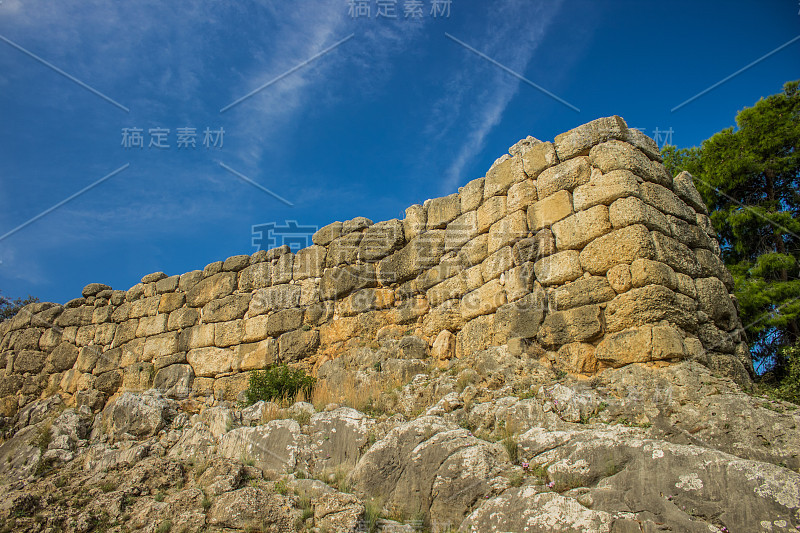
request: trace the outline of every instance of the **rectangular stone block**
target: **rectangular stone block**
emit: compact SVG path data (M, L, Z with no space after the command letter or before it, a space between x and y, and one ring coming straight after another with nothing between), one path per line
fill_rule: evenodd
M617 115L610 117L603 117L577 127L555 137L555 148L559 159L563 161L577 155L586 154L592 147L609 139L622 139L626 138L628 128L624 120Z
M427 208L427 229L443 229L453 220L461 214L461 200L458 194L457 193L444 197L432 199L426 202Z
M160 334L167 331L168 315L166 314L160 314L153 316L147 316L140 318L136 332L136 337L147 337Z
M515 301L530 293L533 288L533 284L535 280L534 265L532 262L527 262L513 268L508 271L505 286L508 301L511 302Z
M596 239L584 247L580 254L580 264L584 270L594 275L605 275L608 270L615 265L623 263L629 264L638 258L653 259L656 252L650 233L645 226L637 224L613 231Z
M254 290L267 287L271 285L272 277L272 264L269 262L258 262L240 271L238 275L238 287L241 292L251 292ZM317 247L317 249L321 248L325 250L323 247Z
M603 330L601 315L602 311L598 305L589 305L563 311L558 311L547 314L536 338L544 345L551 348L574 342L586 342L594 340L602 336Z
M183 306L185 302L185 293L173 293L166 293L161 295L161 297L158 308L158 313L169 313Z
M116 329L113 342L112 343L112 347L118 347L132 340L136 337L136 331L138 327L138 319L131 319L120 323Z
M662 165L651 161L644 153L626 142L617 140L611 140L593 147L590 152L589 157L592 165L598 168L605 174L614 170L628 170L639 176L648 182L653 182L667 187L671 186L671 179Z
M354 232L341 236L329 244L325 263L328 268L344 264L352 264L356 263L360 243L362 236L362 232ZM273 280L276 278L273 274Z
M464 213L476 210L483 200L484 182L484 178L480 177L469 182L464 186L459 189L459 195L461 199L461 213Z
M462 317L467 321L479 316L494 312L499 307L507 302L506 295L503 287L497 279L493 279L479 288L466 294L461 300L461 311Z
M227 322L221 322L214 324L214 344L218 347L227 347L241 344L244 337L244 321L240 319Z
M439 263L444 252L444 244L445 230L431 230L419 235L406 245L403 249L380 261L377 268L377 277L381 284L386 286L395 283L401 283L407 281Z
M268 313L280 309L298 307L302 288L298 285L285 284L276 286L260 289L254 293L249 304L249 316L253 316ZM333 271L337 269L330 269Z
M490 228L487 246L489 255L503 247L514 243L528 236L528 231L527 216L524 210L518 210L510 214L493 224Z
M393 306L394 302L394 292L392 289L380 288L366 288L355 292L346 297L338 303L338 314L342 316L354 316L362 314L372 310L389 308Z
M397 219L387 220L389 221L378 222L365 230L360 244L359 257L360 261L373 262L379 260L393 252L403 247L405 243L403 223Z
M179 347L180 351L186 351L197 348L212 346L214 345L214 340L215 324L200 324L180 331L179 338Z
M262 341L238 345L235 349L235 357L233 367L233 371L247 372L247 371L264 369L276 362L277 348L277 341L274 339L267 339Z
M299 250L295 255L293 271L293 279L298 281L312 277L320 277L323 273L327 249L321 246L313 245L306 248Z
M317 245L324 246L328 245L342 234L343 222L337 221L320 228L317 232L312 235L312 242Z
M663 186L655 183L643 182L640 186L640 190L641 198L647 203L653 206L663 213L668 215L672 215L682 219L692 224L696 224L696 216L694 210L683 202L674 192Z
M643 224L649 229L655 231L659 231L665 234L671 234L671 230L667 221L666 216L652 206L635 197L627 197L614 201L609 209L609 218L614 228L619 228L635 224Z
M544 257L551 255L557 251L554 237L550 228L546 228L537 232L534 236L523 239L514 244L512 251L515 264L519 265L531 261L535 261Z
M405 209L405 217L403 221L403 225L406 242L409 242L421 233L425 231L427 224L427 213L426 209L423 205L415 204Z
M145 341L142 358L147 361L151 361L156 358L163 357L178 352L178 332L171 332L149 337Z
M589 182L578 187L573 192L573 204L576 211L584 210L597 205L610 205L617 199L631 196L640 197L638 180L634 174L626 170L616 170L605 174L593 175Z
M465 273L461 273L438 284L428 290L426 294L427 299L430 306L437 306L447 300L455 298L460 298L468 291Z
M202 377L213 377L218 374L230 372L232 369L232 363L235 358L235 350L216 347L207 347L190 350L187 354L187 360L194 370L195 376Z
M293 279L294 254L290 253L286 253L281 255L274 263L272 266L272 285L276 285L288 283Z
M169 314L168 325L168 330L178 330L190 327L198 323L200 315L199 310L195 308L183 307L176 310Z
M617 296L607 304L605 312L606 324L608 331L620 331L631 327L657 323L664 320L677 325L688 331L693 331L697 329L696 302L688 297L674 292L668 288L660 285L648 285L641 288L635 288Z
M459 248L478 235L477 211L469 211L459 216L447 225L445 232L444 247L445 252Z
M667 287L672 290L676 290L677 286L677 279L674 270L666 264L648 259L637 259L632 262L630 267L631 277L631 285L635 288L643 287L647 285L662 285Z
M555 289L552 294L552 309L560 311L588 305L602 303L612 300L616 295L616 293L609 283L606 277L590 277L576 280Z
M458 256L464 265L477 265L479 264L488 257L488 234L485 233L474 238L465 244L459 251Z
M481 233L486 232L490 226L502 218L506 215L506 204L507 200L506 196L494 196L485 200L483 204L477 209L478 231Z
M96 325L94 343L103 346L109 346L112 344L117 324L111 323L105 323Z
M534 144L526 151L522 154L523 168L528 177L535 179L545 169L558 163L558 158L555 147L551 142L543 142Z
M523 165L521 157L508 157L502 161L493 165L487 172L484 183L484 197L485 199L498 195L505 194L513 184L523 181L528 177L523 170Z
M578 212L554 224L552 228L558 250L580 249L593 240L611 231L612 227L609 217L609 209L603 205L597 205L587 210Z
M513 265L513 258L512 251L510 246L505 246L491 255L483 262L481 271L484 283L499 277L504 272L510 269Z
M200 281L187 293L186 298L187 304L191 307L201 307L212 300L222 298L232 293L237 285L237 272L221 272L205 278Z
M545 198L561 190L568 190L570 192L578 186L588 183L591 175L591 167L587 157L575 157L545 170L537 177L537 190L539 198Z
M562 190L552 195L542 199L528 208L528 220L530 230L536 232L556 222L565 218L573 213L572 202L572 197L569 191Z
M577 279L584 273L579 258L579 252L575 250L568 250L540 259L534 263L534 271L536 275L536 279L543 285L559 285L563 283Z
M659 232L652 232L652 241L654 245L655 254L652 258L668 265L678 272L686 274L694 278L699 276L701 272L700 264L695 253L685 245Z
M301 326L304 314L303 310L298 308L292 308L290 309L283 309L269 315L265 324L265 329L267 336L276 337L283 333L299 328Z
M129 314L129 318L138 318L156 315L160 302L160 296L154 296L152 297L142 298L131 303Z
M507 196L507 202L506 206L509 213L522 209L528 210L526 208L538 200L537 186L536 182L530 179L525 180L515 184L510 187Z
M375 286L376 282L375 266L372 264L362 264L328 269L324 272L320 282L320 298L323 300L330 300L340 298L355 290ZM299 303L299 290L297 299ZM290 306L295 308L297 304ZM397 252L395 255L402 252Z

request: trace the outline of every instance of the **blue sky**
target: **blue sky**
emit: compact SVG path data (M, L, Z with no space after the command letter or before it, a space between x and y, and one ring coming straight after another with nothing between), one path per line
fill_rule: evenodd
M126 290L152 271L180 274L232 255L254 253L252 225L293 221L309 227L362 215L377 221L402 217L406 206L457 191L457 187L481 175L516 141L529 135L545 140L596 117L617 114L648 133L672 130L672 144L692 146L733 123L736 111L780 90L785 81L800 78L800 39L677 110L671 109L800 35L800 6L797 1L710 2L451 1L448 14L431 15L432 0L422 0L422 17L404 17L407 0L396 1L396 19L377 17L379 0L370 0L370 16L351 17L347 0L314 0L243 2L121 2L1 0L0 17L0 235L4 235L118 169L125 168L0 241L0 290L8 297L31 295L61 303L78 296L85 283L102 282ZM142 128L144 148L124 148L123 128ZM195 148L178 145L178 128L196 128ZM224 131L221 146L203 146L205 128ZM149 147L155 128L169 129L163 148ZM265 88L223 112L219 110L266 84ZM63 75L33 58L31 54L62 71Z

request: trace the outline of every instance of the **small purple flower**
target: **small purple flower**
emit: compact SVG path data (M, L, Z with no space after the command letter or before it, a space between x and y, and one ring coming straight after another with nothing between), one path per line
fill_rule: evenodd
M523 462L521 465L523 469L527 469L529 467L529 463L527 462Z
M555 484L554 481L549 481L551 482L547 483L547 487L549 488L553 488Z

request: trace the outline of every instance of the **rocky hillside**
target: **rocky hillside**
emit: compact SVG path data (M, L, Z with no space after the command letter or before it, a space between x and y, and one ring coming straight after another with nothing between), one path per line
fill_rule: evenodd
M728 532L791 531L800 528L800 417L794 405L755 398L698 363L687 362L660 369L637 364L607 371L588 380L563 375L524 355L516 356L497 346L443 369L431 364L421 373L410 375L423 361L407 359L404 370L382 370L379 350L361 349L326 365L324 382L343 391L355 388L348 405L298 403L285 408L263 401L243 409L227 402L210 403L165 398L157 389L140 394L123 393L94 415L88 406L67 407L58 395L31 403L18 413L0 450L0 472L4 484L0 507L4 531L440 531ZM377 402L357 395L378 380L396 385Z

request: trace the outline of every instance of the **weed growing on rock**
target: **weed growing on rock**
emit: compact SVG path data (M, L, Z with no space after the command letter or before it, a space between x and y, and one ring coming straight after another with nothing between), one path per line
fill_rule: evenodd
M171 520L167 519L160 524L156 530L156 533L168 533L170 532L172 528L172 524Z
M309 376L301 369L296 369L284 364L270 367L264 370L258 370L250 372L248 389L245 391L246 405L251 405L261 400L267 401L280 400L294 397L301 392L310 397L317 378Z

